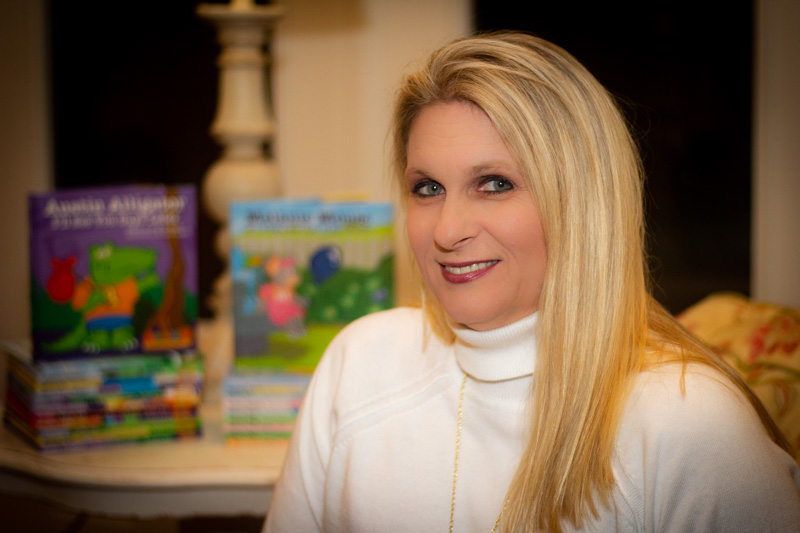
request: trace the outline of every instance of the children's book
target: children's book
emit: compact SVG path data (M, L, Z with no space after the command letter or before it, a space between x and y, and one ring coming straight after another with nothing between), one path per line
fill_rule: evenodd
M237 372L257 371L266 369L301 372L312 372L328 343L344 325L363 315L392 307L394 299L393 268L393 217L391 203L364 202L334 203L311 200L269 200L235 203L231 206L230 225L232 242L231 267L234 300L235 368Z
M34 361L47 361L105 355L160 353L195 349L194 327L198 316L197 211L195 188L191 185L171 186L124 186L63 190L29 196L32 333Z
M136 441L197 436L203 429L199 410L203 378L202 360L194 351L174 352L170 354L124 355L67 360L33 362L29 342L1 344L7 356L8 370L4 417L6 424L17 430L38 449L45 451L64 451Z
M238 441L283 438L290 436L304 395L310 380L310 374L295 374L278 372L251 374L234 372L227 376L224 385L223 410L223 430L227 443Z

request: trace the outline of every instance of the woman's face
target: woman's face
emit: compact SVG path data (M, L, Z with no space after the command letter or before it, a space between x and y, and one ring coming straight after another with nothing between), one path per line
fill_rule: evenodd
M475 105L463 102L446 102L427 106L417 117L410 131L407 152L406 184L409 192L407 222L409 241L425 282L452 319L472 329L487 330L510 324L531 314L537 309L547 261L547 250L537 207L511 154L487 115Z

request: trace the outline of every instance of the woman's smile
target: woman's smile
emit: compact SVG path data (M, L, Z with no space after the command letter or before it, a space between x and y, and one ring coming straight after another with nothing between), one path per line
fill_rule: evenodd
M472 281L481 277L490 271L498 262L496 259L491 261L483 261L471 263L447 264L441 263L442 273L445 280L451 283L466 283Z

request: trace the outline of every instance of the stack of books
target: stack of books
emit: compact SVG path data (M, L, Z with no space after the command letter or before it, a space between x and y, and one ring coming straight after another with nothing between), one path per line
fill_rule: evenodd
M248 372L244 370L238 370L229 374L225 380L223 394L223 408L224 412L223 429L227 442L231 443L274 438L287 438L291 435L297 415L310 379L309 373L264 372Z
M40 449L47 451L199 434L201 426L198 410L203 374L195 338L198 304L197 211L195 187L188 185L173 186L151 185L143 186L115 186L65 190L29 195L31 307L31 335L26 343L7 345L9 374L5 420Z
M176 353L169 355L129 355L33 363L29 343L5 343L3 347L8 357L8 379L6 397L5 421L42 452L76 450L122 443L179 438L200 435L202 426L199 414L200 397L203 381L202 361L194 353Z
M224 432L229 441L286 437L290 434L311 375L328 344L347 323L365 314L390 308L394 301L394 267L393 216L391 204L364 202L325 202L313 200L273 200L235 203L231 206L230 223L232 241L231 266L234 302L235 361L223 384Z

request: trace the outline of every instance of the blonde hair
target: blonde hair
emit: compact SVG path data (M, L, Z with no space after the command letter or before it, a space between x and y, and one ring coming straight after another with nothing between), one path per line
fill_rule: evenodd
M590 516L597 516L598 504L607 505L615 481L610 463L623 407L635 377L645 366L668 361L698 361L722 370L755 404L777 442L782 437L753 395L736 375L682 329L649 295L644 255L643 177L638 150L612 97L574 57L550 42L522 33L493 33L457 40L434 52L425 67L406 78L396 100L393 127L393 162L398 181L402 184L409 131L422 108L440 102L467 101L484 110L513 154L538 206L547 246L548 262L539 304L536 369L531 394L531 425L528 443L509 491L501 526L506 531L519 529L560 531L563 519L580 528ZM429 324L438 335L451 343L454 337L441 306L424 286L423 304Z

